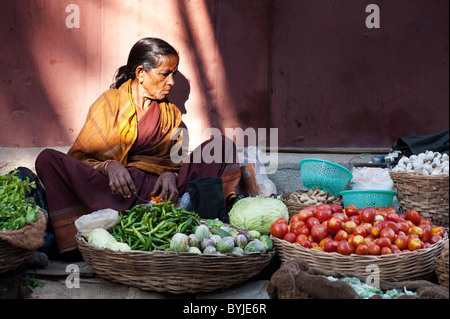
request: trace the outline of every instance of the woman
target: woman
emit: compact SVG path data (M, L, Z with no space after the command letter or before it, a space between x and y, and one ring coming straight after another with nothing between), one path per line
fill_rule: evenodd
M219 163L176 163L171 160L170 152L177 143L181 143L182 133L177 140L171 139L171 134L181 126L181 111L166 98L175 83L174 76L177 71L180 56L173 47L163 40L154 38L145 38L138 41L132 48L128 58L127 65L120 67L116 73L115 83L95 101L89 110L86 121L68 154L49 149L43 150L36 160L36 171L45 188L50 219L60 254L76 249L74 221L81 216L105 208L111 208L122 212L147 201L153 196L159 196L176 203L181 195L187 191L187 182L207 177L222 177L224 196L232 199L240 178L240 169L233 149L233 161L223 161Z

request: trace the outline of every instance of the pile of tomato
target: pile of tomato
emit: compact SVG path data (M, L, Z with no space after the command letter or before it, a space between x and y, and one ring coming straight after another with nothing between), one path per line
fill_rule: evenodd
M355 254L360 255L383 255L425 249L441 240L445 234L445 229L441 226L435 226L419 212L413 209L404 214L398 213L394 207L369 207L358 209L353 205L349 205L344 208L339 204L322 204L316 207L312 206L304 208L291 218L289 222L281 218L271 225L271 234L275 237L300 245L306 248L328 252L335 252L345 255Z

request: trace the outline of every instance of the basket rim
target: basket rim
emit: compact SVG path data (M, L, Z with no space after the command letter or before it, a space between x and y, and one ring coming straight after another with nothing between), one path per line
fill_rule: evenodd
M394 177L409 178L417 178L435 180L440 180L447 179L447 181L450 177L449 175L442 174L438 175L425 175L419 174L416 172L399 172L390 170L389 173L390 175L394 175Z
M312 257L314 256L328 256L335 257L342 260L380 260L395 260L399 256L406 256L416 254L420 252L428 251L437 249L441 246L443 246L448 237L447 231L444 237L438 242L432 245L428 248L422 248L417 250L398 253L397 254L375 255L358 255L353 253L349 255L345 255L334 252L329 252L321 251L303 247L303 246L283 240L271 235L271 238L275 244L276 243L283 245L287 245L287 247L291 247L302 252L306 253L310 253ZM277 250L279 249L277 246Z
M345 190L340 192L341 197L342 196L350 194L366 194L370 193L377 194L383 194L395 196L396 194L396 192L387 190L380 190L370 189L367 189L363 190Z
M350 179L354 178L353 177L353 175L350 170L343 166L334 162L322 159L312 158L308 158L306 159L300 160L299 165L301 169L304 163L311 162L319 162L327 164L335 167L345 172Z
M136 250L122 251L118 251L112 250L108 248L102 248L89 243L86 239L79 231L76 235L76 239L90 249L100 252L109 254L113 254L117 256L124 256L131 257L139 255L144 256L163 256L163 255L176 257L177 256L190 256L194 258L203 258L203 257L208 259L213 258L221 259L229 257L233 258L235 260L239 258L245 259L247 257L268 257L272 258L275 253L274 249L266 253L254 252L247 253L242 255L238 254L224 253L220 255L208 255L210 254L200 255L195 253L185 252L177 253L179 252L160 250L144 251Z

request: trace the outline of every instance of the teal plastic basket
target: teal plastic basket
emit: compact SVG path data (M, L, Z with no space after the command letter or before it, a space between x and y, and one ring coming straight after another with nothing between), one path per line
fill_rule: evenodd
M301 181L304 187L311 189L315 189L318 185L321 190L328 191L332 195L339 195L340 192L344 190L347 184L353 177L351 172L343 166L330 161L319 159L303 159L299 164L301 171Z
M362 208L371 207L388 207L393 205L393 199L396 195L395 191L379 190L347 190L345 191L339 192L343 199L344 208L351 204L355 205L358 209Z

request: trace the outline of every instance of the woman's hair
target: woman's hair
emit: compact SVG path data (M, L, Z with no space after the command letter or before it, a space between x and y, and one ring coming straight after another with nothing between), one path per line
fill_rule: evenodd
M169 44L163 40L156 38L147 37L139 40L131 49L128 58L127 65L121 66L116 72L114 78L114 83L109 87L112 89L117 89L128 80L136 78L135 72L137 67L142 66L147 71L150 69L159 67L166 57L172 55L179 57L178 52Z

